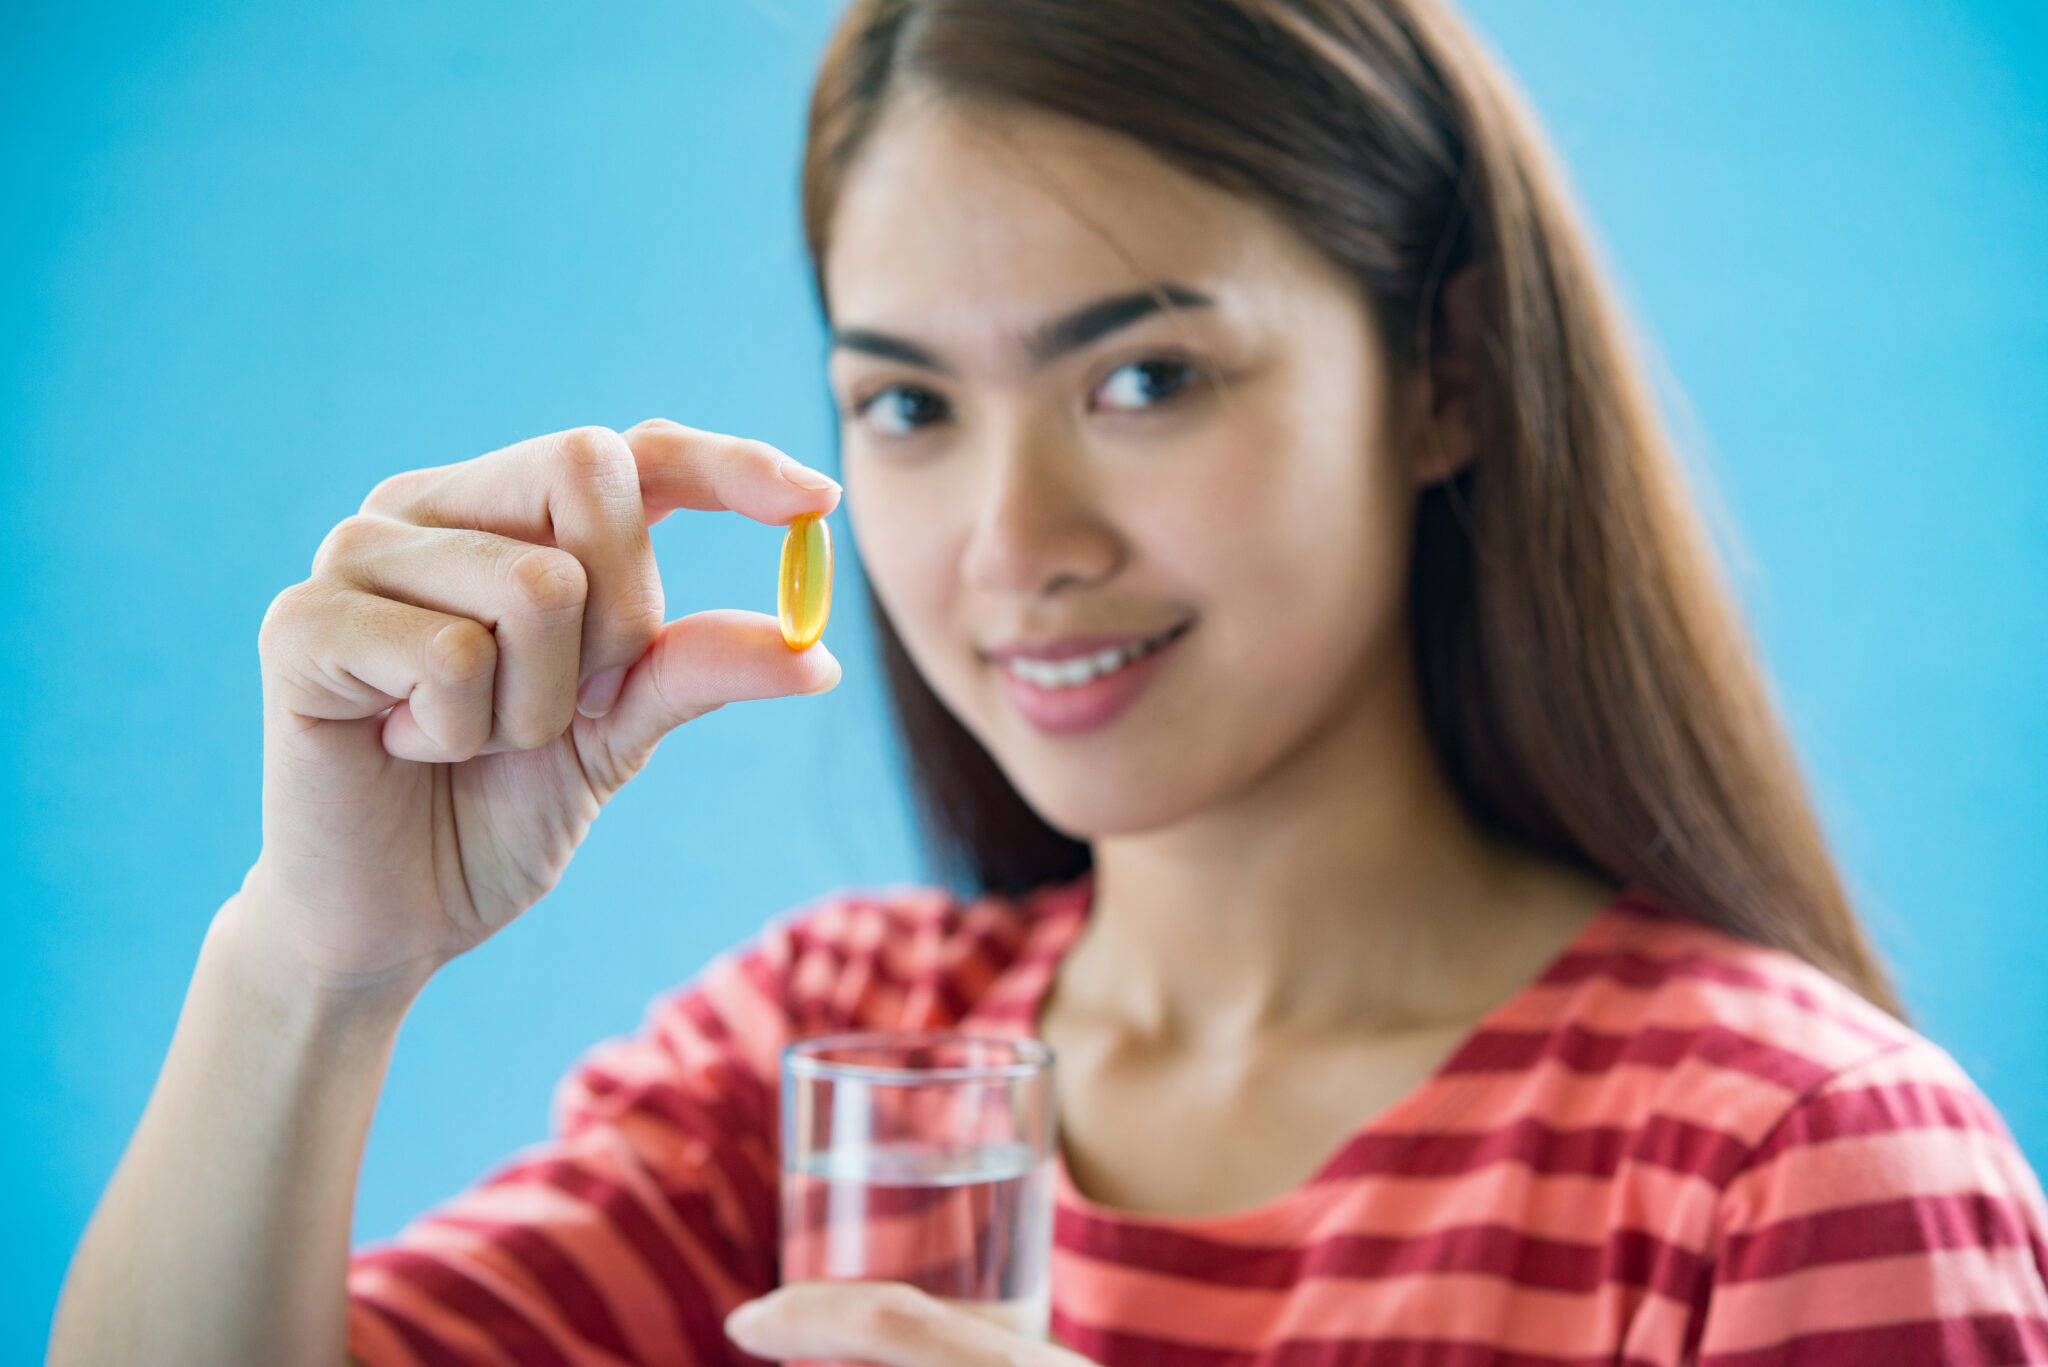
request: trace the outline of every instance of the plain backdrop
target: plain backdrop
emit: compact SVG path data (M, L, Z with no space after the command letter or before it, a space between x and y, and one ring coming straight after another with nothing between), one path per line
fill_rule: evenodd
M7 777L0 795L0 1168L5 1175L0 1361L37 1361L65 1261L148 1095L206 922L257 852L260 744L255 635L264 608L378 478L580 423L623 426L653 414L759 437L833 468L821 345L796 229L795 166L807 82L835 5L825 0L150 5L17 0L0 19L0 499L0 703ZM1735 575L1848 875L1924 1031L1956 1054L2001 1106L2037 1165L2048 1160L2048 1019L2041 934L2048 841L2048 6L1948 0L1748 0L1710 5L1474 0L1471 9L1545 115L1664 370L1673 413L1722 509ZM372 1239L544 1132L550 1086L579 1053L774 913L837 886L924 878L851 580L829 637L848 674L832 697L732 707L679 732L603 817L560 888L527 918L432 983L404 1029L363 1169L357 1234ZM656 530L671 609L771 607L777 531L688 513Z

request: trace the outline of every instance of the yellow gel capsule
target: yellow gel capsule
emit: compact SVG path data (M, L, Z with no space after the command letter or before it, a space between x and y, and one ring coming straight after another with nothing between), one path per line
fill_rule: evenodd
M791 521L782 548L778 594L778 612L782 638L792 650L803 650L819 640L830 612L832 580L832 546L827 522L818 514L803 514Z

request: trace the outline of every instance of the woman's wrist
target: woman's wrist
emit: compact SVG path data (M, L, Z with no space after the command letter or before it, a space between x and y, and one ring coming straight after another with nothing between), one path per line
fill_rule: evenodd
M221 987L234 995L240 1010L259 1012L282 1037L307 1042L363 1034L388 1040L439 963L427 961L406 962L373 972L340 972L293 927L289 909L278 906L264 889L259 870L252 870L242 889L228 899L217 912L201 952L202 971L210 958Z

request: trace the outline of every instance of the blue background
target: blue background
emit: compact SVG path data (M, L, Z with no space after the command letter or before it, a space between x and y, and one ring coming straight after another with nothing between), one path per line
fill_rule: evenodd
M12 5L0 25L0 498L0 693L7 764L0 837L4 1223L0 1361L36 1360L68 1253L148 1094L206 921L257 852L260 742L255 630L266 605L377 478L571 425L667 415L830 460L820 341L802 268L794 185L803 98L833 5L824 0L677 0L602 4L129 5ZM1471 5L1547 119L1666 372L1672 410L1723 510L1738 581L1852 883L1925 1031L1956 1053L2002 1107L2037 1165L2048 1162L2048 1007L2040 933L2048 857L2048 7L1904 0L1645 6L1633 0ZM848 682L829 699L734 707L684 729L607 812L555 895L431 985L404 1030L363 1169L357 1234L375 1238L544 1130L550 1084L587 1044L633 1026L644 1002L778 910L838 884L921 876L858 613L842 611L831 634ZM770 603L776 531L684 514L656 532L672 610Z

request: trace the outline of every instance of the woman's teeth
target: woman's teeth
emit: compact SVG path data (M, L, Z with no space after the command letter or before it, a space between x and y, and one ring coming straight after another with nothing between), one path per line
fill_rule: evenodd
M1011 674L1025 682L1042 689L1063 689L1081 686L1114 672L1157 649L1171 638L1170 634L1127 646L1106 648L1095 653L1055 661L1017 657L1004 660L1004 666Z

